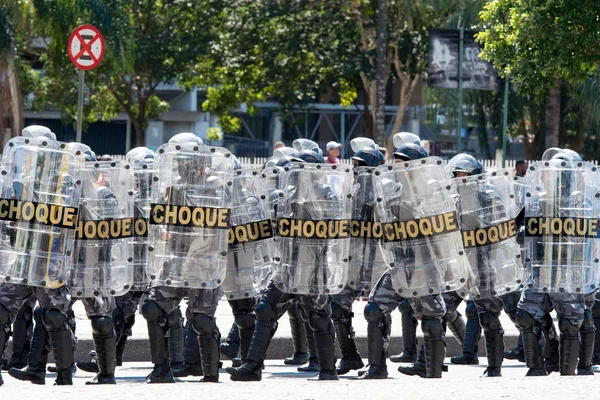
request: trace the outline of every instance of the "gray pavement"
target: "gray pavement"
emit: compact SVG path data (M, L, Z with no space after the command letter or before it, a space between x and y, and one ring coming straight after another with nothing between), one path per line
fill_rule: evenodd
M150 361L149 346L147 339L147 328L144 318L138 313L136 317L136 322L133 328L133 335L128 342L124 356L125 361ZM89 351L93 348L91 326L81 302L77 302L73 307L77 318L77 334L79 341L77 348L76 360L86 359ZM277 333L271 343L267 357L276 360L290 356L293 350L290 327L286 313L279 322ZM353 311L355 316L353 322L359 351L363 356L367 356L367 324L363 316L363 311L366 301L355 301ZM229 304L225 301L221 301L216 312L217 323L220 329L222 337L226 336L234 320ZM397 354L402 351L400 312L393 312L392 337L389 350L390 355ZM501 314L501 321L505 331L505 343L507 348L515 347L518 336L518 330L505 314ZM457 341L452 337L452 333L448 330L447 337L447 356L460 354L462 349ZM479 348L480 355L485 355L485 348L482 338ZM464 317L464 301L458 309ZM183 314L185 315L186 301L181 304ZM417 331L421 337L420 327Z
M501 378L480 378L486 366L460 366L450 365L449 370L441 379L426 380L400 374L396 370L398 364L388 363L390 377L386 380L367 381L357 380L355 371L335 382L311 382L306 379L314 374L296 372L295 368L284 366L281 361L267 361L261 382L232 382L222 369L219 384L197 384L199 378L185 378L174 384L149 385L144 382L145 377L151 370L151 363L128 363L117 369L117 385L101 386L85 386L85 382L93 378L93 374L78 371L74 378L74 386L68 387L51 386L55 378L54 374L47 374L46 386L42 387L15 380L3 372L5 383L0 389L2 399L39 399L50 400L84 396L99 400L158 399L167 400L199 398L220 399L345 399L380 399L384 398L407 399L433 399L437 400L476 399L481 400L496 399L565 399L583 397L594 393L597 377L562 377L555 373L545 377L524 378L527 368L522 364L508 361L504 365Z

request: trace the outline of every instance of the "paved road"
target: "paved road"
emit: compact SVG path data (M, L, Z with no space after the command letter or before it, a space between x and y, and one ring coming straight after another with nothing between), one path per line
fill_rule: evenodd
M117 369L118 386L89 387L83 384L94 375L81 372L77 373L72 387L59 387L51 386L54 380L54 374L48 374L46 387L38 386L14 380L4 372L5 385L0 388L2 399L42 399L47 400L73 398L79 399L110 400L146 399L177 400L197 398L210 399L343 399L432 399L439 400L476 399L480 400L517 399L573 399L584 396L595 395L599 377L564 377L554 374L547 377L525 378L526 368L523 364L508 362L504 365L502 378L479 378L486 366L451 366L442 379L428 380L402 375L396 371L396 364L388 363L391 377L383 381L365 381L355 380L356 373L341 377L338 382L310 382L305 379L312 374L294 372L294 368L284 366L280 361L268 361L261 382L240 383L230 381L228 375L222 370L219 384L199 384L197 378L187 378L174 385L146 385L143 378L151 371L150 363L129 363Z

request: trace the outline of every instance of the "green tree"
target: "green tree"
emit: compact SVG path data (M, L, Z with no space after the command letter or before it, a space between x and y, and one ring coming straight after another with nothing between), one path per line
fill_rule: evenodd
M348 65L345 46L353 33L347 29L347 21L340 17L341 0L270 1L266 0L245 1L245 0L230 1L213 22L214 36L207 53L200 53L191 69L182 74L182 81L189 86L206 87L207 99L203 104L204 110L219 114L221 127L227 132L240 130L240 121L235 115L239 106L243 103L251 114L255 111L254 102L267 101L277 101L281 107L280 112L284 117L295 107L321 100L327 95L349 105L356 96L353 86L344 77Z
M488 3L481 15L487 30L479 34L479 39L485 46L482 57L492 62L504 75L509 75L521 93L531 94L536 101L542 101L547 98L546 107L546 146L559 146L559 136L561 101L561 82L579 83L595 72L600 64L600 3L596 0L549 0L541 2L536 0L496 0Z
M86 95L85 118L86 122L93 122L99 117L105 119L113 118L118 111L125 111L136 131L136 143L142 146L148 120L158 118L169 106L155 94L160 83L175 83L178 76L188 69L195 58L205 53L212 31L212 18L219 13L221 1L215 0L202 0L185 2L174 0L58 0L54 1L34 0L38 21L42 26L44 37L50 38L47 51L43 56L46 88L45 100L63 111L67 119L73 120L77 113L77 72L67 56L67 42L71 31L79 25L89 23L99 28L106 40L106 50L104 59L99 67L86 73Z
M31 1L22 1L0 0L0 76L2 77L0 85L0 100L2 104L0 108L0 134L5 140L12 136L19 135L23 125L23 94L34 88L39 81L27 61L28 57L36 57L37 50L32 47L32 42L37 33Z

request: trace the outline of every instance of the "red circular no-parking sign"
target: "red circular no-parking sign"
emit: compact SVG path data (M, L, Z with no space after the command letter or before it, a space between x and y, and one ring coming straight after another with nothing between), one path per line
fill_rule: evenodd
M91 25L82 25L75 29L70 36L68 43L68 52L70 60L78 69L85 70L91 70L98 66L102 60L105 50L105 44L103 36L97 28Z

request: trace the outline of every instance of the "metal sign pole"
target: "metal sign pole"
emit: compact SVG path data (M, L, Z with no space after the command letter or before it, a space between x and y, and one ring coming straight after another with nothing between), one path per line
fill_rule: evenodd
M82 137L82 130L83 108L84 84L84 78L85 70L79 70L78 73L79 77L78 108L77 126L76 135L76 142L81 143Z
M459 50L458 71L458 106L457 110L458 114L458 135L457 152L460 153L462 152L462 137L463 101L463 64L464 42L464 28L461 27L460 30Z
M507 76L505 80L504 97L503 123L503 131L502 154L502 167L505 168L506 161L507 145L507 134L508 112L509 90L509 79Z

